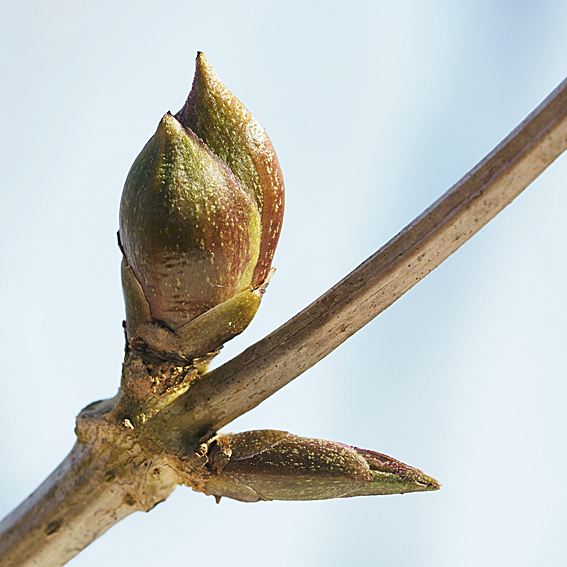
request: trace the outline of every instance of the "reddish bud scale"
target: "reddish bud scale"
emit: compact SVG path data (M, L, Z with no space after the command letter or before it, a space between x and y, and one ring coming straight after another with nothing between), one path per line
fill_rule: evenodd
M125 255L144 292L154 319L174 331L191 320L250 286L259 251L260 221L255 202L240 187L237 179L225 164L191 132L186 130L172 115L166 114L152 137L133 164L125 184L121 206L120 234Z
M141 152L128 175L121 204L119 235L124 255L122 275L126 307L126 337L131 348L168 360L192 360L207 355L244 330L254 317L270 277L271 263L282 224L284 188L281 171L271 143L262 127L244 106L224 87L203 55L198 54L193 88L185 106L175 118L169 112L162 120L156 133Z
M440 486L438 482L417 469L385 455L335 442L295 436L284 431L259 430L234 434L220 435L210 441L208 448L208 467L211 473L205 484L205 492L214 495L218 500L224 496L241 501L254 502L261 500L315 500L355 496L389 494L437 490Z
M262 126L246 108L222 83L211 65L201 52L197 56L195 76L192 89L185 104L177 116L182 124L199 136L229 167L239 180L242 187L256 202L261 215L262 235L258 262L255 268L252 283L253 287L263 283L269 272L282 226L284 206L284 188L283 177L275 151L269 138Z

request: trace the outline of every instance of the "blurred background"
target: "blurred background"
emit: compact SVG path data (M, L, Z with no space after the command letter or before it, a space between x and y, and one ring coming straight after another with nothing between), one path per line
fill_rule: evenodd
M0 314L0 517L21 502L55 468L74 444L74 416L89 402L116 394L123 352L123 309L116 238L120 195L129 167L167 110L178 111L191 87L195 53L202 49L223 80L265 126L278 153L287 185L287 208L274 277L257 318L246 332L226 346L217 363L227 360L293 316L384 244L487 154L564 79L567 72L567 3L560 1L481 0L376 2L229 1L4 0L0 7L0 121ZM71 562L72 567L181 565L370 566L380 563L428 566L564 565L567 554L567 485L562 476L567 467L566 313L567 157L562 157L507 209L432 274L322 362L226 429L236 431L270 427L381 451L420 468L444 483L440 492L319 502L243 504L225 499L217 506L214 499L181 487L149 514L136 513L117 525Z

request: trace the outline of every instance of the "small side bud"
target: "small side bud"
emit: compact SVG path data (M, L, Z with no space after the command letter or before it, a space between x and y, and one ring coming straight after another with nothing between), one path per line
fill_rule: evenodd
M219 499L223 496L246 502L255 502L261 500L316 500L355 496L393 494L436 490L440 488L439 483L419 470L385 455L330 441L299 437L283 431L260 430L228 435L219 435L209 443L209 467L211 474L205 484L205 491Z

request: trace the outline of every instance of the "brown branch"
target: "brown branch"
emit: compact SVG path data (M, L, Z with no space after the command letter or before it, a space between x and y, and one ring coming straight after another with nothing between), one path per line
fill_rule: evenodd
M567 148L567 80L565 80L500 144L437 201L372 256L312 304L274 332L219 368L205 375L173 408L182 429L203 432L220 428L256 406L323 358L397 300L454 252L511 202Z
M111 424L104 419L115 406L118 398L91 404L90 415L104 418L100 421L88 420L89 409L83 410L82 415L87 414L87 423L80 428L79 438L72 450L52 474L24 501L0 522L0 566L5 567L25 567L30 566L61 567L118 522L138 510L147 511L168 497L178 483L178 479L159 454L149 456L126 435L114 432Z
M137 509L123 502L128 489L119 490L102 478L104 472L90 446L78 442L73 449L58 467L34 493L0 522L0 563L5 567L20 567L26 565L62 565L76 555L78 549L82 549L101 535L110 527Z

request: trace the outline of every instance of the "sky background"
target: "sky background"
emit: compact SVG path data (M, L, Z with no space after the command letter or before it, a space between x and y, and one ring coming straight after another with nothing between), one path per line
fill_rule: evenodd
M178 111L191 86L196 51L202 49L222 79L264 125L278 153L287 186L287 207L272 284L250 329L227 345L218 362L225 361L288 320L379 248L467 172L537 106L567 76L567 4L562 1L380 1L326 2L123 0L48 1L4 0L0 5L0 243L0 518L23 500L57 466L74 444L74 417L87 403L116 394L123 352L123 310L116 236L121 189L131 164L167 110ZM72 567L184 565L296 567L393 564L437 567L565 565L567 553L567 450L566 327L567 157L562 157L507 209L422 282L323 361L226 429L232 431L268 428L343 442L382 452L420 468L444 483L440 492L305 503L281 502L250 504L214 499L181 487L149 514L137 513L119 523L71 562Z

